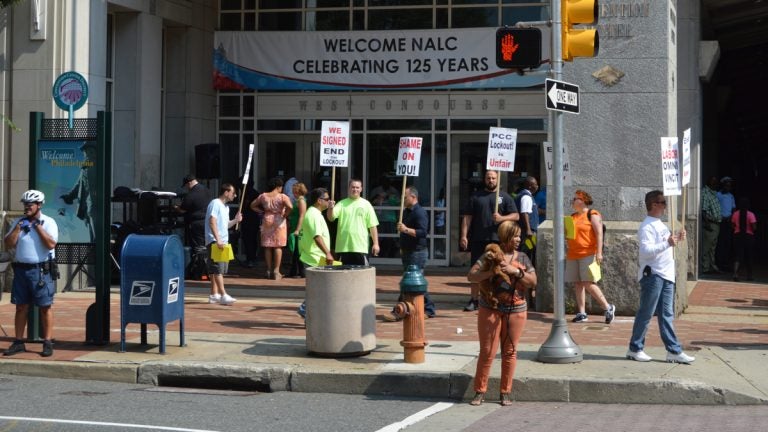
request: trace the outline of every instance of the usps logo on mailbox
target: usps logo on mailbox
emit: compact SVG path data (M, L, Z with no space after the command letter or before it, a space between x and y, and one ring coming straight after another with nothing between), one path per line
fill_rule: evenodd
M153 281L134 281L131 288L131 292L129 301L129 305L136 305L147 306L151 305L155 282Z
M168 304L177 302L178 298L179 289L179 285L180 279L177 277L169 280L167 302Z

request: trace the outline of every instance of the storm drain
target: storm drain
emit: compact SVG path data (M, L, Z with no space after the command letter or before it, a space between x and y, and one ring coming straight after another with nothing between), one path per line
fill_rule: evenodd
M270 386L261 381L243 377L198 376L191 377L185 376L158 375L157 379L157 387L166 387L211 390L248 392L271 393Z

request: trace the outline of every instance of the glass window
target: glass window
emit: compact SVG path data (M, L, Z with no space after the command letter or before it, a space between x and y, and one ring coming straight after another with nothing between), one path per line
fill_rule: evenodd
M369 0L368 3L369 7L386 6L403 6L406 2L408 6L424 5L430 5L434 2L431 0L409 0L405 2L401 0Z
M219 130L226 131L239 131L240 129L240 120L233 120L229 119L231 120L219 120Z
M454 0L452 1L453 5L468 5L489 4L496 4L498 0Z
M544 119L538 119L505 119L501 120L501 127L510 128L515 128L520 130L545 131L545 124Z
M495 8L468 8L454 9L452 15L452 28L463 28L486 27L496 27L498 24L498 9L494 7Z
M507 25L511 26L521 21L540 21L549 19L549 8L545 6L531 6L527 7L513 7L503 8L502 17L502 25Z
M302 0L260 0L259 5L260 9L294 9L302 7Z
M219 117L238 117L240 114L240 95L232 96L223 96L223 95L219 97Z
M365 24L365 11L353 11L353 19L352 30L361 31L366 29Z
M447 206L446 197L448 187L447 184L447 138L447 134L435 134L434 170L433 187L436 195L434 202L428 202L428 205L440 208ZM439 227L436 223L434 226Z
M497 126L497 123L495 119L459 119L455 120L451 120L451 130L479 130L487 132L488 128Z
M449 16L447 8L441 8L436 10L436 17L435 28L440 29L449 28L449 20L448 16Z
M242 109L243 113L243 117L253 117L255 113L255 99L253 95L243 95L243 104Z
M255 31L256 29L256 14L252 12L249 12L244 14L243 30L246 31Z
M241 31L241 13L221 13L220 18L219 29L222 31Z
M301 125L300 120L257 120L257 128L262 131L267 130L283 131L300 130Z
M255 121L253 120L248 120L244 119L242 122L243 126L243 130L248 131L253 131L254 129Z
M240 10L242 5L242 1L240 0L221 0L220 3L220 10Z
M307 30L315 30L319 31L330 30L349 30L350 26L349 21L349 15L348 11L326 11L310 12L312 11L306 13L307 19Z
M298 31L302 30L301 16L301 12L272 12L268 13L259 13L259 30L266 31Z
M315 0L313 1L308 1L307 7L311 7L311 3L315 3L314 7L320 8L337 7L349 7L349 0Z
M394 120L381 120L376 119L372 120L368 120L368 130L431 130L431 120L412 119Z
M409 29L432 29L432 9L408 9L406 10L368 10L368 30L386 30Z

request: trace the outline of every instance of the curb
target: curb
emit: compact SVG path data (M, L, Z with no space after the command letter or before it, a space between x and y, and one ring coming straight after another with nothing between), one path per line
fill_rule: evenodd
M292 391L306 393L326 393L467 400L473 395L471 374L460 372L437 373L425 372L343 372L296 367L288 368L277 365L264 365L244 363L166 362L151 362L139 364L125 364L78 362L14 361L0 361L0 373L13 375L71 379L83 379L160 386L231 389L266 392ZM513 399L517 401L567 402L613 404L736 405L768 405L768 399L745 394L692 380L674 379L612 379L590 378L566 379L558 377L523 377L514 381ZM498 394L499 377L489 378L488 394Z

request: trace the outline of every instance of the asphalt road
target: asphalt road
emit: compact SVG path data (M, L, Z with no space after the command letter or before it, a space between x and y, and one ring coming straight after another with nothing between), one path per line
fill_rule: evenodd
M164 430L184 432L205 431L251 432L256 431L376 431L435 404L434 401L412 400L346 395L285 392L261 393L169 388L90 381L40 378L0 375L0 430L5 431L113 432L151 430Z
M349 395L287 392L265 393L155 387L94 381L55 379L0 375L0 431L28 432L32 431L83 432L160 431L195 432L228 431L289 431L428 432L510 430L522 430L526 432L551 432L561 430L603 430L633 432L659 431L692 432L764 431L768 420L768 410L763 406L715 406L595 404L522 402L503 408L490 399L478 408L454 401L416 400Z

